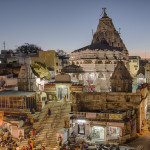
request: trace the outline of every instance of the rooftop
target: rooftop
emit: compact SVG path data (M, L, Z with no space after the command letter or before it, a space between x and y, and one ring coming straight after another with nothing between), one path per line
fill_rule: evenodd
M4 90L6 91L0 91L0 95L14 96L27 96L35 94L35 92L31 92L19 91L8 91Z
M72 52L82 51L87 49L94 50L104 50L102 51L106 50L109 50L114 51L114 50L118 51L122 51L122 48L118 47L114 47L109 45L110 44L103 42L105 41L101 41L101 43L97 43L86 46L82 48L78 49Z

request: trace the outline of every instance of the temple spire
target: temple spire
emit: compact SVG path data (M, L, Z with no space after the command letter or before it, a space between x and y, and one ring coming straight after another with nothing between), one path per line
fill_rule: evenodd
M102 8L103 12L103 17L101 18L108 18L106 11L106 8Z

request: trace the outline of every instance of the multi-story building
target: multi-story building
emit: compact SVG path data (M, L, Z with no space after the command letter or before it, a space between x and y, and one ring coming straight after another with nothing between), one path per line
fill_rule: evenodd
M140 67L140 58L141 60L140 56L129 56L129 70L132 77L135 78Z
M149 83L150 83L150 63L146 63L145 68L145 74L146 82Z
M39 62L44 63L47 67L48 69L53 70L54 70L55 74L56 75L59 71L59 60L57 56L56 57L56 53L55 50L49 50L47 51L39 51L38 56L36 57L31 57L31 64L35 62Z
M61 72L64 67L69 65L69 56L70 58L69 54L68 54L62 50L57 50L56 54L59 59L59 72Z

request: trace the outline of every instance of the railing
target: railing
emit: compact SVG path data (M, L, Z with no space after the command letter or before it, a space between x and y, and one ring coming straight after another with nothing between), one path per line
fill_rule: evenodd
M21 113L19 112L26 113L30 113L30 109L22 109L10 108L12 109L8 108L2 108L0 107L1 112L2 111L11 112L17 112Z
M6 100L8 99L0 99L0 110L12 112L28 112L29 111L26 107L26 103L24 99L12 100L8 100L10 99Z

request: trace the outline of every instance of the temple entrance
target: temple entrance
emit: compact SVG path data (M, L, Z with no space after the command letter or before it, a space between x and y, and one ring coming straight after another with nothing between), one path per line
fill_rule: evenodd
M68 99L68 88L58 88L58 100L62 100L64 98Z
M92 128L91 135L92 139L97 139L104 140L105 139L104 134L105 136L104 131L105 133L104 127L98 126L93 126Z

